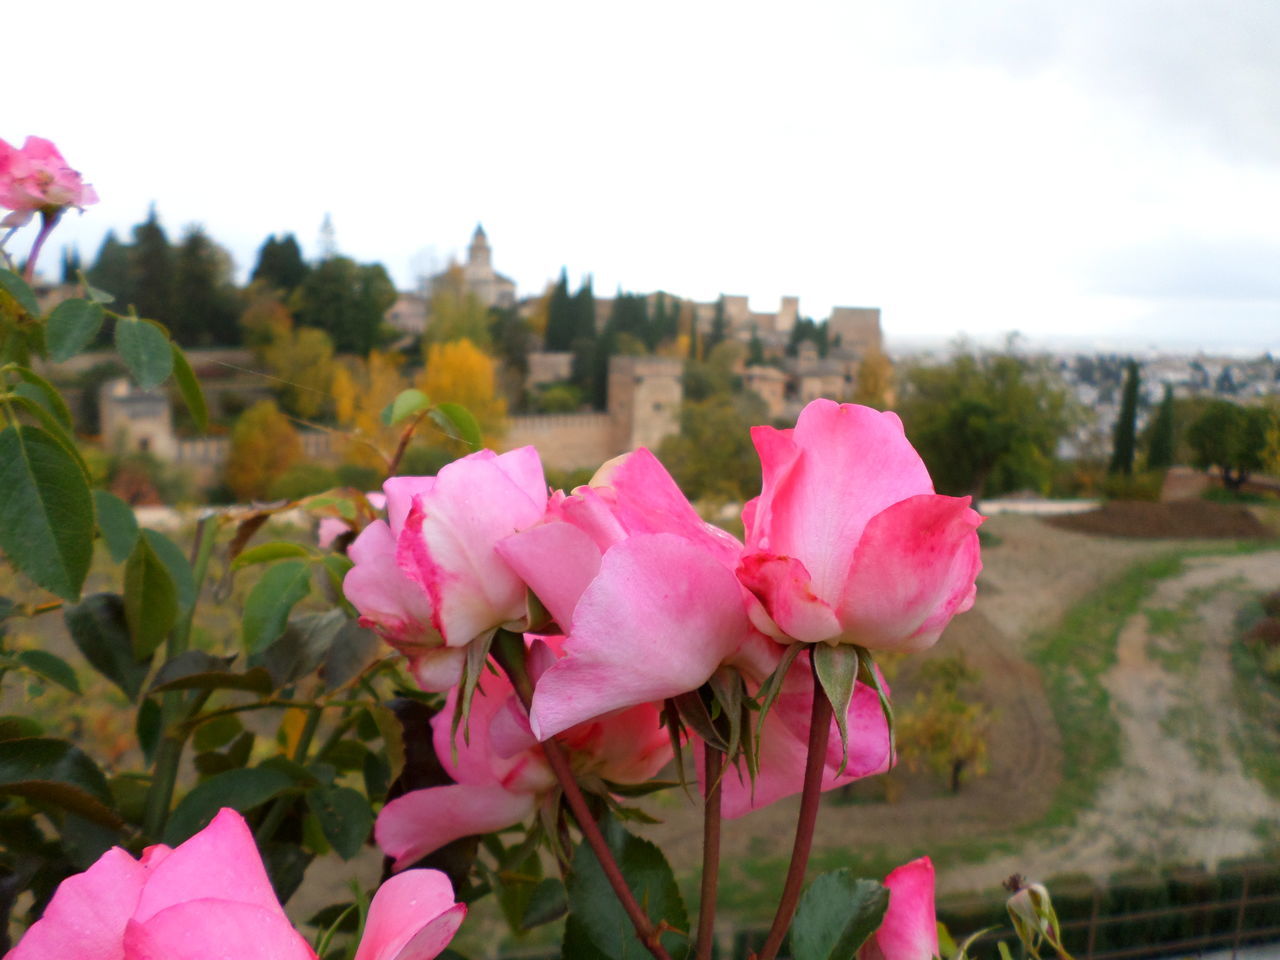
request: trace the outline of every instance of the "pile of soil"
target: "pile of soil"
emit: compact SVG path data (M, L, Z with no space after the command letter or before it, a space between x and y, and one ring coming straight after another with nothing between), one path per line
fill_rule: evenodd
M1186 500L1165 503L1130 501L1112 501L1091 512L1046 518L1045 522L1060 528L1077 532L1118 537L1151 538L1191 538L1266 539L1275 535L1245 507L1202 500Z

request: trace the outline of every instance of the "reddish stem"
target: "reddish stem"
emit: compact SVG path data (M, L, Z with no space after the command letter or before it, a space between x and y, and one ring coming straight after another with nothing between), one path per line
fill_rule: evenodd
M45 242L61 218L62 210L51 214L41 211L41 226L29 255L24 272L24 280L28 283L33 282L36 263Z
M640 941L656 960L671 960L660 941L660 933L637 902L592 814L577 782L564 749L555 739L549 739L541 744L544 754L559 782L566 800L586 841L594 853L609 883L632 923ZM523 637L503 631L499 636L495 651L497 660L513 683L513 687L527 711L531 707L533 688L525 668ZM512 656L515 643L503 643L509 637L515 637L519 644L519 653Z
M811 714L807 759L800 808L790 864L775 917L758 960L774 960L796 910L807 867L819 805L832 713L831 707L814 668L813 679L813 704Z
M710 960L712 954L720 856L721 810L721 783L725 755L708 744L704 746L704 776L705 784L703 850L703 863L700 893L699 920L696 943L697 947L696 960Z

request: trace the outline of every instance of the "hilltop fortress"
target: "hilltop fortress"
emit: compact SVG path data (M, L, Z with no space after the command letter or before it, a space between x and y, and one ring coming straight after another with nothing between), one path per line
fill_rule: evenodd
M720 324L722 338L756 346L767 362L747 364L745 348L735 370L745 388L760 395L771 419L792 419L807 402L818 397L847 398L853 395L862 363L869 356L883 353L879 309L872 307L836 307L827 319L825 355L811 338L800 341L790 356L787 349L802 318L798 297L784 296L775 312L753 311L746 296L726 295L705 304L658 291L645 296L652 312L660 296L669 305L678 305L683 326L705 342ZM609 359L606 410L547 414L517 414L509 417L504 449L533 444L549 467L565 470L593 467L612 457L640 446L656 449L664 438L678 432L683 394L684 359L672 356L616 355ZM178 439L173 429L170 405L163 393L139 391L124 379L105 383L99 396L102 437L126 450L141 450L189 469L204 481L217 476L230 448L227 436ZM477 227L469 245L466 262L424 280L418 292L402 294L386 314L386 322L410 338L423 335L429 323L431 294L452 271L460 271L465 287L486 307L513 308L530 317L542 297L517 298L515 282L494 270L491 248L483 228ZM245 350L199 351L189 351L193 363L202 370L212 406L221 407L223 394L243 398L269 394L269 385L250 375L227 376L228 370L252 368L253 357ZM572 353L535 351L529 354L525 389L569 379L572 368ZM309 458L322 461L333 459L329 433L304 430L303 443ZM595 298L596 330L604 328L615 306L613 298ZM95 357L86 354L66 367L90 364Z

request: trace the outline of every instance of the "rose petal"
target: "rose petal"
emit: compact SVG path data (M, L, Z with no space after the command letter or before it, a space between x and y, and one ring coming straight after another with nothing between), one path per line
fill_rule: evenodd
M454 893L448 877L438 870L407 870L390 878L380 887L372 900L355 960L431 960L449 943L466 913L466 906L454 902ZM422 936L429 931L430 937Z
M122 940L126 926L137 905L147 874L146 868L120 848L111 848L86 871L68 878L60 884L39 920L28 929L16 947L7 955L6 960L120 960L123 956Z
M931 647L953 615L971 607L975 593L975 579L981 567L977 529L983 518L969 507L970 499L921 494L896 504L879 513L867 525L857 549L840 606L840 616L846 638L865 647L915 651Z
M499 786L480 786L457 784L412 791L388 803L379 814L375 826L375 837L380 847L395 860L393 869L398 871L413 864L424 856L461 837L488 833L520 823L533 813L536 803L533 793L512 793Z
M315 960L315 955L306 941L292 926L277 903L270 909L253 904L214 898L205 898L179 902L158 912L145 921L130 920L124 935L125 956L130 960Z
M896 868L886 877L885 884L890 890L889 905L880 927L859 951L857 960L931 960L939 954L934 894L935 882L933 865L927 856Z
M531 725L541 740L598 716L623 708L660 700L698 688L744 642L750 631L741 589L732 573L710 553L674 534L638 535L612 548L603 558L599 575L585 591L575 611L571 633L565 643L566 657L550 668L537 683L531 713Z

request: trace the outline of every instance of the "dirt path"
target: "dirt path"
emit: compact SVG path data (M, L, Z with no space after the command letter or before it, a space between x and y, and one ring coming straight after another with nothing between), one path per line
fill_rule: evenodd
M1083 815L1070 833L1013 855L945 872L942 889L963 890L992 886L993 879L1015 872L1042 877L1075 871L1099 877L1122 868L1171 862L1203 862L1211 869L1220 860L1254 854L1280 829L1280 803L1245 773L1233 744L1233 730L1253 720L1234 709L1230 655L1234 617L1245 594L1275 587L1280 577L1280 555L1272 552L1188 560L1186 572L1161 584L1140 613L1130 619L1119 636L1116 664L1104 679L1122 732L1122 766L1105 780L1094 807Z

